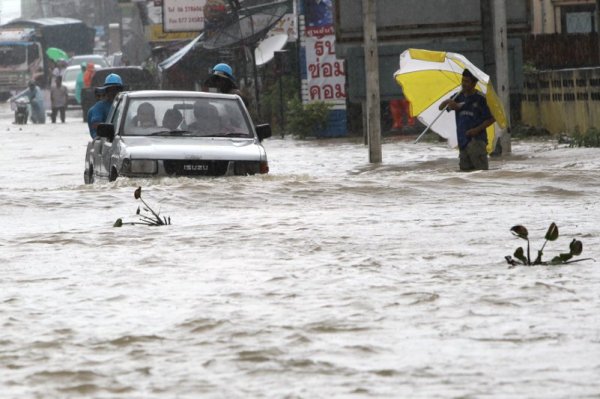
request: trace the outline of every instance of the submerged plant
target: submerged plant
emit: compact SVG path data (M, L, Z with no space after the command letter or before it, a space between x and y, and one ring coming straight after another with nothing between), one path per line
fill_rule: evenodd
M128 224L130 225L134 225L138 224L142 225L153 226L170 225L171 223L170 217L160 216L160 212L156 212L141 198L142 188L138 187L134 193L134 197L137 201L138 199L143 203L144 207L142 209L139 205L135 214L140 218L140 222L125 222L120 218L115 221L113 227L121 227ZM151 215L152 217L145 214L142 214L142 210L147 213Z
M547 230L544 243L540 250L538 250L535 260L532 263L530 252L530 243L528 235L528 231L524 226L520 225L513 226L510 230L513 235L527 241L527 251L526 256L523 247L517 248L513 255L515 257L507 256L505 258L511 268L521 264L526 266L545 265L554 265L572 263L587 260L593 260L589 258L575 260L571 260L574 256L578 256L582 253L583 247L582 242L575 239L569 244L569 253L562 253L555 257L549 262L544 262L542 259L544 249L548 241L554 241L558 239L559 233L557 225L553 222Z

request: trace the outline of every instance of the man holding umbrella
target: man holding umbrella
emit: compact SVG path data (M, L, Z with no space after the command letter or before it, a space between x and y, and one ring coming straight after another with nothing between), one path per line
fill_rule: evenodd
M457 139L460 152L459 157L459 163L460 169L464 171L479 170L488 170L488 159L486 147L488 138L487 137L486 129L493 124L495 120L488 106L486 98L483 94L476 90L478 79L466 68L462 74L462 81L461 83L462 91L452 98L445 100L440 104L439 109L442 110L455 111Z

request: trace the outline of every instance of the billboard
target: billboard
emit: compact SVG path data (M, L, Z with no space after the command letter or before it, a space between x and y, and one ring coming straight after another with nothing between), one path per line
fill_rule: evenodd
M162 0L163 20L163 32L197 32L203 30L205 22L204 9L207 2L214 2L214 0Z

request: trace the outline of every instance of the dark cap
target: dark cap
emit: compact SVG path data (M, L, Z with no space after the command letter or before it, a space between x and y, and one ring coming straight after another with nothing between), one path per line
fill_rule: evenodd
M471 79L472 81L477 82L478 82L478 78L474 76L470 70L466 69L465 68L462 74L463 77L467 77Z

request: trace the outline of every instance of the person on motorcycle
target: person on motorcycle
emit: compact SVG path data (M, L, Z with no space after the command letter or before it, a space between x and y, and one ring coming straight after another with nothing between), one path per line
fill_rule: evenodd
M98 125L105 122L107 118L114 99L118 93L122 91L124 87L121 77L118 75L113 73L108 75L105 79L104 86L97 88L100 91L104 93L104 97L88 110L87 118L89 130L92 139L96 138L97 129Z
M237 85L235 77L234 77L232 68L227 64L223 63L219 63L212 68L211 73L204 81L202 85L202 91L210 92L214 92L226 94L234 94L240 96L246 105L249 104L247 100L242 94Z
M22 95L18 97L25 96L28 98L30 104L31 112L30 118L32 123L39 124L45 123L45 117L44 96L42 90L36 85L35 81L30 81L28 84L28 89L24 91Z

